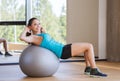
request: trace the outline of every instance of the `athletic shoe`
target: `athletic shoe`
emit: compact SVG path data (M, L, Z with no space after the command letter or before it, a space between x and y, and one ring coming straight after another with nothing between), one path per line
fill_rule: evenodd
M91 69L91 67L89 66L87 66L84 71L84 74L89 75L90 75Z
M90 76L93 77L107 77L107 74L101 73L97 68L93 68L92 70L91 68Z
M0 50L0 55L4 55L3 54Z
M10 53L6 52L5 54L6 58L8 56L12 56Z

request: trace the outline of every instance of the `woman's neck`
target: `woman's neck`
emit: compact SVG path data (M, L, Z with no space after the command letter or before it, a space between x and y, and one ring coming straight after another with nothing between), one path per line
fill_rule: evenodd
M33 32L33 34L41 34L41 32Z

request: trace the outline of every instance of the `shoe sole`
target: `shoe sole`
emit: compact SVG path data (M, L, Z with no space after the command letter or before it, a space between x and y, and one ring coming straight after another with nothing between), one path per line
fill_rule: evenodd
M90 75L90 73L88 72L84 72L85 75Z
M94 75L90 75L90 77L95 78L102 78L107 76L100 76Z

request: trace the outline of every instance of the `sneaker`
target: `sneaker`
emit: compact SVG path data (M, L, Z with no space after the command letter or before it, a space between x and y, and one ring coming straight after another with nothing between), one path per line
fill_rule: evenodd
M0 55L4 55L3 54L0 50Z
M6 58L8 56L12 56L10 53L6 52L5 54Z
M90 76L93 77L107 77L107 74L102 73L96 68L92 69L91 68Z
M84 71L84 74L89 75L90 75L91 69L91 67L89 66L87 66Z

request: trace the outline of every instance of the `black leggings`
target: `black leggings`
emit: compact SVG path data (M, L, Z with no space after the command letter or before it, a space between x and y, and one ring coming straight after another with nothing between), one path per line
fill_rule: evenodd
M73 44L68 44L64 46L63 49L61 59L67 59L71 57L71 45Z

